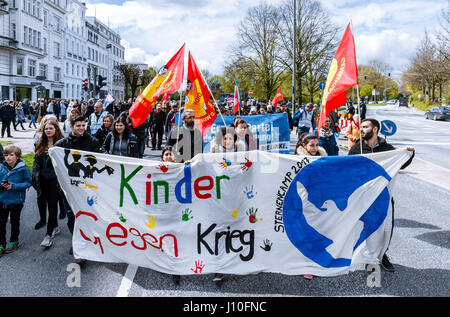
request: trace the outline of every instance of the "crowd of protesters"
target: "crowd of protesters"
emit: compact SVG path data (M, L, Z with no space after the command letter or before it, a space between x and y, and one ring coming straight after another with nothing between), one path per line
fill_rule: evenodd
M75 160L80 150L113 155L142 158L146 146L150 147L149 139L153 150L162 150L161 160L165 162L183 162L187 164L196 155L203 152L203 140L201 131L195 127L195 114L193 110L183 108L183 104L175 101L156 104L145 122L137 127L133 127L129 115L129 110L132 104L131 99L126 102L117 99L113 102L105 105L103 100L75 101L53 100L34 102L23 102L3 101L0 107L0 117L2 124L2 138L7 131L7 137L11 137L10 126L16 129L19 125L24 130L27 117L30 121L28 127L34 126L36 130L34 139L35 151L33 167L31 173L21 158L21 149L13 145L3 148L0 143L0 257L6 253L14 252L19 246L20 216L25 200L26 189L32 186L36 190L39 219L35 226L36 231L46 225L46 232L41 246L47 248L52 246L53 240L60 231L58 224L58 206L60 210L59 220L67 217L69 231L73 233L75 217L69 203L60 187L48 153L49 149L55 146L65 148L66 161L71 150ZM294 154L310 156L334 156L339 155L335 132L339 132L338 112L334 111L326 118L321 128L317 130L319 122L319 107L310 103L298 108L293 116L290 111L291 103L281 102L278 107L250 102L239 109L233 124L221 128L211 143L210 152L217 153L257 150L257 142L254 138L245 119L246 115L270 115L276 112L288 114L290 132L297 128L298 140ZM364 126L360 127L359 117L355 116L347 130L349 154L357 154L360 146L360 136L364 139L363 153L393 150L378 135L380 128L378 121L371 119L361 120ZM218 107L222 115L233 115L230 103L219 103ZM9 216L11 225L10 242L6 244L6 224ZM181 115L182 126L175 126L176 115ZM80 170L75 167L68 173L79 177ZM382 262L388 269L394 270L386 257ZM221 281L222 275L218 273L213 280ZM180 279L176 274L173 279L177 284ZM85 260L78 259L79 265L84 265ZM312 275L305 274L305 278L312 278ZM165 148L161 149L165 138Z

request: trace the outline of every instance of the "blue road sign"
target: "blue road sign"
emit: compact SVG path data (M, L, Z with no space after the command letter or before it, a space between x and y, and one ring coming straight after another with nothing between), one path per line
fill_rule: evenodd
M381 122L381 126L380 133L386 136L391 136L395 134L397 130L397 128L394 122L389 120L384 120L382 121Z
M322 90L325 88L326 84L325 82L320 82L319 84L319 88Z

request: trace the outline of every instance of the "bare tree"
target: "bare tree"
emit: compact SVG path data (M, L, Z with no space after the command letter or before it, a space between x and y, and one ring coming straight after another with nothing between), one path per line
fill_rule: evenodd
M424 93L426 93L425 86L428 86L431 94L431 100L435 101L435 92L439 87L439 97L442 97L442 90L444 85L450 80L449 67L449 63L447 58L443 52L444 49L431 39L427 32L425 32L425 36L416 51L415 55L412 59L409 67L404 77L406 81L416 86L421 86Z
M244 19L239 25L237 33L237 44L231 47L230 60L233 61L229 64L237 63L248 66L256 81L260 84L264 98L269 99L274 95L281 82L281 78L284 67L278 60L280 52L280 39L277 30L277 26L279 22L279 14L275 7L264 2L257 6L249 9Z
M317 0L295 0L297 9L296 16L297 31L295 35L297 47L296 54L296 81L297 85L296 89L300 104L307 98L312 101L313 95L319 91L318 84L327 77L328 70L338 44L336 37L338 29L331 21L329 14L321 5ZM288 0L281 8L280 23L276 25L282 47L282 53L278 57L279 62L292 72L293 66L293 27L294 15L293 0ZM306 95L303 88L306 87Z

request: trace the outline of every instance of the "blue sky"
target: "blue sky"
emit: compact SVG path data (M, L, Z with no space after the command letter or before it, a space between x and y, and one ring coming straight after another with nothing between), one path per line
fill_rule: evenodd
M119 33L122 38L122 43L126 48L126 60L134 62L143 62L158 68L167 62L184 42L193 55L200 68L206 69L215 74L222 74L225 61L227 48L233 43L238 25L245 16L247 10L263 0L112 0L108 1L94 0L86 0L89 15L94 15ZM376 59L392 66L394 77L407 67L409 58L414 54L415 49L423 37L425 29L430 33L437 29L440 12L449 5L448 0L392 0L386 1L336 0L319 0L337 26L343 31L350 20L352 21L358 65L367 64L369 60ZM286 0L273 0L269 3L280 3Z

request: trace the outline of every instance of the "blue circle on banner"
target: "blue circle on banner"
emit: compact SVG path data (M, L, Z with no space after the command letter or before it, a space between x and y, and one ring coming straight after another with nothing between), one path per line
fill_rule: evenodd
M352 194L367 183L381 176L390 181L391 177L381 166L374 161L363 156L332 156L319 159L302 168L292 181L286 194L283 206L283 215L285 231L292 244L305 256L321 266L326 268L351 266L351 258L334 258L326 249L334 243L332 238L320 233L331 229L326 229L327 223L322 221L316 222L316 227L310 226L304 211L308 211L308 219L318 219L332 212L339 217L341 212L344 217L351 199L361 199L355 196L351 198ZM390 200L390 195L387 186L358 220L362 221L363 227L356 242L352 247L353 251L381 226L387 216ZM369 195L369 191L364 195Z
M392 121L388 120L382 120L380 124L380 133L386 136L391 136L395 134L397 130L396 124Z
M320 82L319 84L319 88L322 90L325 88L326 84L325 82Z

